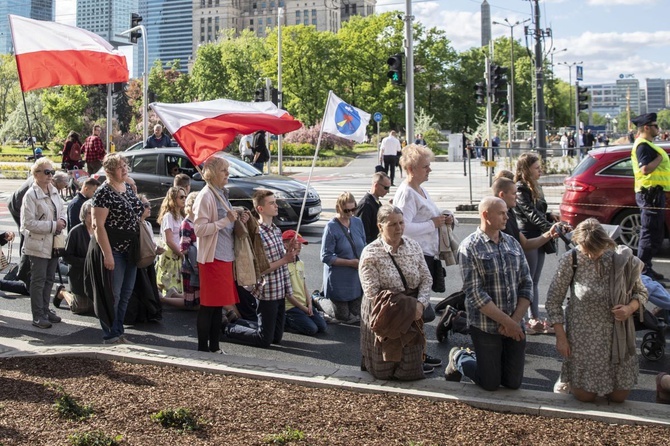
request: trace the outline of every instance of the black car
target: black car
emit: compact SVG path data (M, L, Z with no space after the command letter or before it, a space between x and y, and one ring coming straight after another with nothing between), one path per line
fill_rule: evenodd
M230 174L228 186L229 198L233 206L242 206L253 210L252 195L256 189L267 189L273 191L279 207L279 213L274 222L280 227L292 227L297 225L301 206L306 187L304 183L291 178L275 175L265 175L247 163L231 155L220 152L214 155L225 158L230 165ZM142 149L123 152L129 166L129 175L135 180L139 192L145 194L152 204L151 218L155 219L168 189L173 185L173 177L168 172L177 170L191 176L191 191L199 191L204 187L205 183L200 174L187 157L181 148ZM309 224L319 220L322 208L320 199L316 191L310 187L307 197L302 224ZM102 181L105 177L104 170L93 176Z

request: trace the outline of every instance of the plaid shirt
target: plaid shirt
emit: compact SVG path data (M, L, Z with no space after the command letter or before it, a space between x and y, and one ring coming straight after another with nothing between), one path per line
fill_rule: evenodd
M106 153L103 143L100 137L92 135L87 137L84 144L82 149L84 152L84 158L86 162L97 161L102 161Z
M513 237L501 232L499 243L495 243L479 228L460 244L459 251L459 262L463 280L463 290L466 296L466 305L468 324L488 333L497 334L499 324L482 313L479 309L491 301L503 312L511 316L517 307L518 299L526 299L532 302L532 281L528 265L521 246Z
M253 289L252 294L258 299L267 301L284 299L286 297L293 294L290 277L287 265L282 266L264 276L262 282ZM282 238L281 232L274 223L269 226L262 223L259 226L259 231L267 258L270 263L280 260L286 253Z

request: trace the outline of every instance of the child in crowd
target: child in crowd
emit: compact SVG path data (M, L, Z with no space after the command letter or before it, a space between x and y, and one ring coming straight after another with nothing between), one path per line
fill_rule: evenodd
M320 333L326 332L327 326L326 322L316 309L313 308L312 301L312 297L308 294L305 277L305 266L303 261L298 258L302 245L308 245L307 241L293 230L283 231L282 238L286 250L289 251L290 247L294 240L298 243L294 243L296 256L296 260L287 265L289 272L293 294L286 297L286 326L298 333L311 336Z
M181 249L179 231L185 215L184 211L186 196L184 189L174 186L169 189L164 199L157 219L161 225L160 232L162 241L166 251L159 256L157 266L157 282L160 290L166 294L162 302L173 306L184 307L184 301L181 269L184 255Z
M184 254L184 258L182 264L182 280L184 292L184 307L192 309L197 309L200 302L200 291L197 258L197 254L196 237L193 224L194 215L193 210L193 206L198 193L193 191L186 198L185 210L186 216L183 221L180 228L180 244L181 250Z

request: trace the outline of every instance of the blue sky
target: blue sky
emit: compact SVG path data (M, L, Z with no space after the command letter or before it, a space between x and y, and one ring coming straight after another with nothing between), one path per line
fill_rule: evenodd
M553 40L546 39L546 49L555 49L554 64L563 63L583 62L585 84L613 82L622 74L635 76L644 87L646 78L670 78L670 0L540 0L542 29L552 28ZM419 0L412 3L413 16L425 26L443 29L458 52L481 44L481 26L480 9L482 0L455 0L425 1ZM512 24L532 17L531 4L528 0L488 0L491 10L492 21L503 22L506 17ZM74 21L74 0L56 0L56 15ZM377 11L399 10L404 12L405 4L404 0L377 0ZM493 37L509 36L509 27L492 24ZM568 67L555 64L556 76L568 81ZM515 39L525 42L522 25L514 28ZM572 67L572 79L574 83L575 72ZM133 56L128 54L130 64Z
M613 82L622 74L635 76L644 86L646 78L670 78L670 0L540 0L541 28L551 28L554 40L545 40L546 48L555 48L554 63L563 62L583 62L585 84ZM481 44L481 24L480 9L482 0L442 0L438 1L413 1L412 6L414 18L428 28L436 27L444 30L458 52ZM512 23L532 17L531 4L528 0L488 0L493 21L504 22L505 17ZM403 0L378 0L377 11L399 10L404 12L405 4ZM509 36L510 30L507 26L492 25L492 37ZM556 76L568 81L568 67L555 65ZM525 42L522 25L514 28L514 39ZM572 67L572 82L576 76Z

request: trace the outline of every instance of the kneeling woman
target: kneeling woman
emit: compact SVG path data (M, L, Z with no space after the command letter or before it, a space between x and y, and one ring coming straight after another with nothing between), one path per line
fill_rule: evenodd
M623 402L637 381L638 371L633 317L639 317L638 311L648 298L647 291L640 279L640 274L644 264L625 246L616 246L597 220L590 218L579 224L573 232L572 240L578 247L566 253L561 257L549 290L546 305L549 320L556 332L556 348L564 359L561 378L569 383L573 395L580 401L591 402L599 395L604 395L612 402ZM562 305L569 288L571 294L564 317ZM576 260L576 269L572 266Z
M378 212L378 226L380 230L380 236L363 250L360 261L359 272L364 294L361 307L361 339L362 367L378 379L414 380L424 378L423 366L425 343L422 315L424 310L429 304L432 279L419 244L403 235L404 221L402 212L399 208L389 205L383 205ZM389 310L392 299L398 311ZM382 292L388 291L394 295L384 297ZM401 297L396 293L404 293Z

